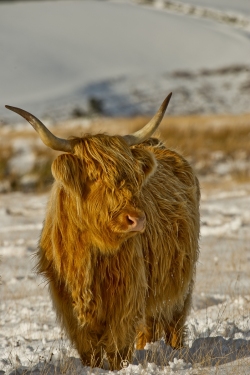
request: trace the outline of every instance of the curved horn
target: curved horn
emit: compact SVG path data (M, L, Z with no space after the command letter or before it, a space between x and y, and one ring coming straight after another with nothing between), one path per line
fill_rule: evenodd
M72 152L72 149L71 144L69 140L59 138L53 135L46 127L42 122L33 115L19 108L6 105L5 107L10 110L17 113L28 121L36 131L45 145L57 151Z
M170 100L172 93L170 93L163 102L159 109L152 119L141 129L134 133L133 134L124 136L124 138L129 145L131 146L142 142L147 139L155 132L157 128L160 124L164 115Z

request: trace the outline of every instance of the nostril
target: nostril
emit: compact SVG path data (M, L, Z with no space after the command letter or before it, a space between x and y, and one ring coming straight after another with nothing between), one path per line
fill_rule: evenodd
M136 225L136 219L128 215L127 214L127 219L129 226L133 226L132 227Z
M128 215L126 217L128 225L128 231L141 231L145 229L146 217L144 213L142 216L136 217Z

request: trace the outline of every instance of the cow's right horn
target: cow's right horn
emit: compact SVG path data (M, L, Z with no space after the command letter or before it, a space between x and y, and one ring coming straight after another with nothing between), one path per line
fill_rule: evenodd
M29 122L39 135L44 144L52 149L59 151L70 152L68 153L72 152L72 148L71 143L69 140L59 138L53 135L46 127L42 122L33 115L19 108L6 105L5 107L10 110L17 113L18 114L24 118Z

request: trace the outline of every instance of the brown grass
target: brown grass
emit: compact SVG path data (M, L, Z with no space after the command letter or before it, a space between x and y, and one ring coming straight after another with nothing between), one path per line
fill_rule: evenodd
M213 175L218 177L216 166L237 161L241 163L240 169L237 163L231 167L229 173L223 176L219 175L220 179L233 180L237 182L245 182L250 180L250 113L240 115L217 115L203 116L165 117L156 135L161 137L169 148L174 149L182 154L191 162L200 178ZM42 190L51 185L52 178L50 171L51 163L58 153L48 149L37 138L35 131L28 125L20 130L15 130L14 125L8 129L7 125L0 130L0 135L2 146L0 152L0 182L8 179L10 190L23 190L20 180L20 176L10 176L8 169L8 162L14 153L12 146L14 140L21 138L30 142L34 141L33 150L37 156L37 162L34 168L30 173L39 175L37 181L30 189ZM92 121L77 119L47 126L58 136L67 138L72 135L79 136L89 133L97 133L104 132L110 134L117 134L124 135L135 131L143 126L150 119L143 117L135 118L100 118Z

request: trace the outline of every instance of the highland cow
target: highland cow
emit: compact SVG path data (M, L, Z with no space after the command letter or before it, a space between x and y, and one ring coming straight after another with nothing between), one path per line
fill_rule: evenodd
M78 351L83 363L90 366L102 366L105 352L111 369L118 369L122 359L130 361L134 346L138 349L143 349L146 343L164 337L166 343L177 349L183 345L185 336L185 321L190 308L198 252L199 226L199 185L192 168L185 159L176 152L166 148L162 142L151 136L161 122L170 99L171 93L165 100L152 120L142 129L131 135L123 136L109 136L104 134L86 135L80 138L75 137L68 140L57 138L35 117L22 109L6 106L29 121L46 145L55 150L64 151L52 164L52 172L55 179L48 205L39 247L37 269L48 281L54 307L62 326Z

